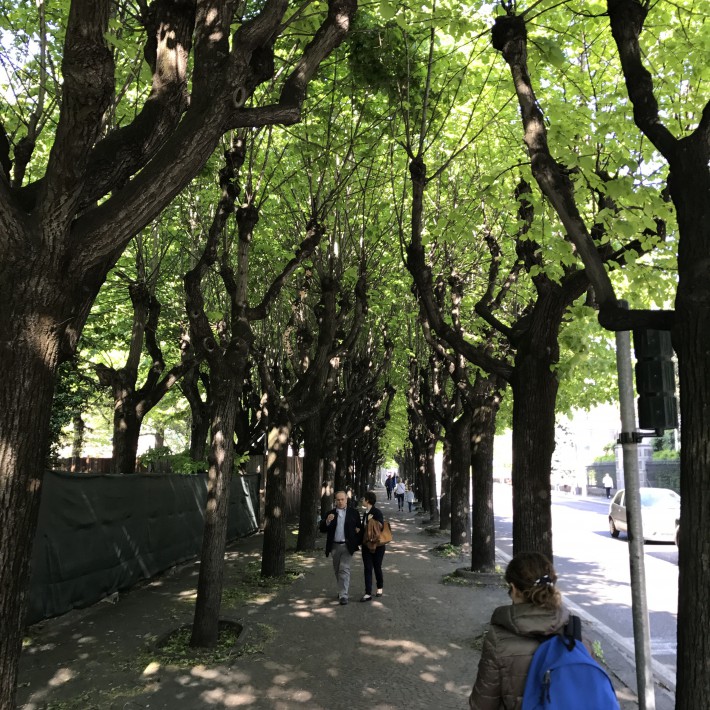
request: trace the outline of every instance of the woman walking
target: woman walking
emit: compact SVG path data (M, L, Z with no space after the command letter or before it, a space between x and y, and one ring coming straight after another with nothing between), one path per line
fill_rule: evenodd
M376 497L374 491L368 491L365 496L365 512L363 516L361 529L363 537L362 542L362 555L364 567L365 587L365 593L360 601L365 602L372 601L372 574L374 569L376 583L376 596L381 597L383 593L383 580L382 563L385 551L385 544L379 544L379 537L384 525L384 518L382 512L375 507Z
M560 593L556 587L557 575L550 561L539 552L520 553L513 558L506 569L505 579L508 584L512 604L496 608L492 615L489 629L485 637L476 680L469 698L469 705L472 710L520 710L528 671L532 658L542 638L558 633L568 621L569 613L563 604Z
M397 499L398 505L398 510L403 512L404 506L404 501L406 489L404 482L400 478L395 487L394 492Z

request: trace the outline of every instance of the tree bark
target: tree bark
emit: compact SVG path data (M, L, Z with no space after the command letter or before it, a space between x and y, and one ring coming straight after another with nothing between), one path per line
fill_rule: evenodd
M209 458L208 487L196 602L190 646L211 647L217 643L219 628L219 615L223 588L224 566L224 551L226 544L230 485L233 468L234 452L233 434L237 412L235 404L237 399L234 389L228 381L219 386L220 394L215 406L211 427L212 437Z
M438 523L439 517L438 497L436 481L435 456L437 439L433 435L429 434L426 440L425 460L426 470L426 475L428 482L429 502L430 522Z
M513 393L513 454L512 475L513 497L513 555L525 551L538 551L553 560L550 481L551 461L555 443L555 405L558 386L557 378L551 370L551 360L532 352L516 358L515 374L511 382Z
M264 535L262 554L261 577L281 577L285 572L286 522L285 517L286 483L289 444L291 429L290 417L280 409L268 434L268 447L266 475Z
M451 434L451 461L452 465L451 484L451 544L457 546L467 544L469 536L467 529L469 507L471 454L471 433L472 411L468 405L464 404L462 412L458 419L453 423Z
M441 491L439 499L439 526L441 530L450 530L452 523L452 481L455 475L460 472L454 470L456 465L452 459L458 452L455 451L456 445L453 440L456 434L450 434L450 430L454 426L450 426L445 432L443 439L442 469L440 481Z
M300 551L311 550L315 548L318 530L320 501L322 492L322 430L320 413L316 412L303 424L304 436L304 454L298 537L296 549Z
M491 571L495 569L495 527L493 501L493 461L496 420L501 398L495 381L478 379L475 385L480 394L479 402L474 411L471 432L471 460L473 475L473 496L471 542L471 571Z
M27 587L46 453L46 447L59 346L57 335L60 319L51 319L50 308L41 313L33 312L29 297L25 311L11 319L3 318L0 326L5 328L0 334L0 418L0 527L3 533L0 548L0 617L2 624L0 641L0 708L7 710L14 708L14 699L26 604ZM51 284L43 302L51 305ZM0 283L8 284L7 280L0 273Z

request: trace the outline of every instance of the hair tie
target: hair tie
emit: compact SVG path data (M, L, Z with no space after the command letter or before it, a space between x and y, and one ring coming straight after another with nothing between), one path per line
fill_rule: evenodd
M554 586L554 582L551 580L550 576L546 574L535 580L533 586L547 586L551 587Z

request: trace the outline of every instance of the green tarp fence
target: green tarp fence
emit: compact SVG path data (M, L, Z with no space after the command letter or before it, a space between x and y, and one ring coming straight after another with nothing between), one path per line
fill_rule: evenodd
M207 488L207 475L144 474L122 475L90 474L72 474L52 471L45 473L36 536L34 541L27 624L90 605L115 592L124 590L171 567L199 556L201 546ZM258 528L258 506L259 474L232 477L229 509L228 540L254 533Z

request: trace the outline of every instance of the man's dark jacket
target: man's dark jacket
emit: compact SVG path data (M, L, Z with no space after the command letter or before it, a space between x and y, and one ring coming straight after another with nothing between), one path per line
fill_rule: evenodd
M359 548L359 535L356 531L356 528L360 527L360 517L358 511L349 506L345 508L344 534L347 548L350 554L354 554ZM337 509L335 508L328 512L320 522L320 531L327 533L325 553L327 557L332 550L334 543L334 538L337 522ZM336 516L330 524L326 524L325 520L330 513Z

